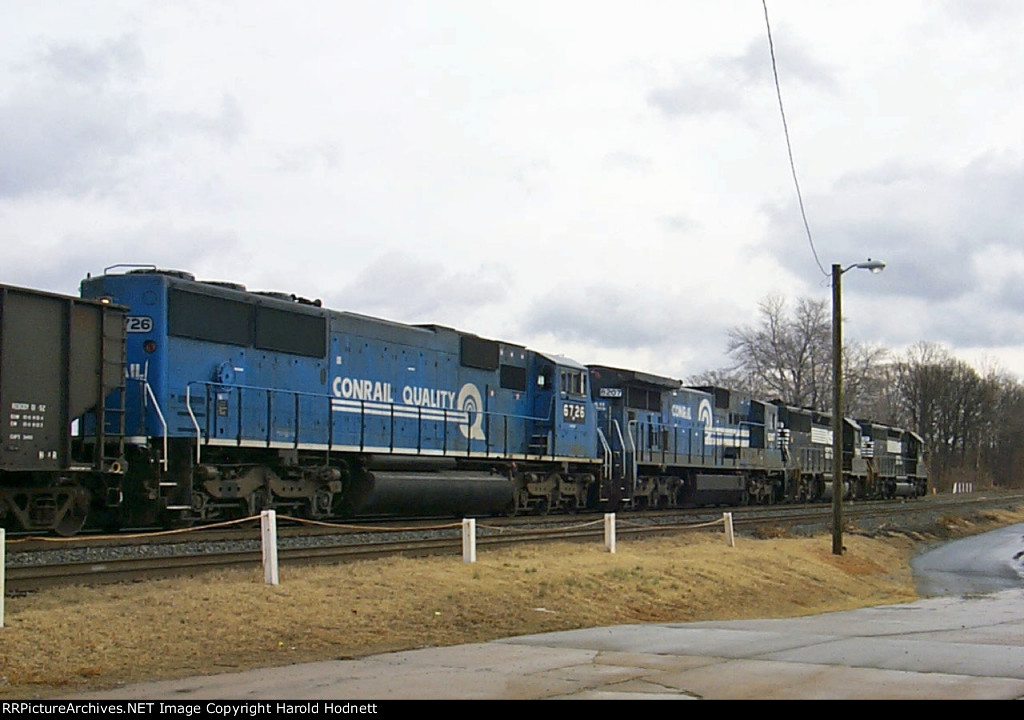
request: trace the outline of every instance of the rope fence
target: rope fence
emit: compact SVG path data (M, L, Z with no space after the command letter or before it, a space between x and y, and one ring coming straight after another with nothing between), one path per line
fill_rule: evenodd
M265 583L273 585L280 584L277 563L276 530L277 515L272 509L261 512L261 535L263 543L262 555L263 559ZM467 518L458 523L434 526L430 529L447 529L461 526L462 540L462 554L463 562L468 564L475 563L477 559L477 521L473 518ZM725 512L721 520L685 525L660 525L655 528L661 530L692 530L703 529L723 525L726 538L729 547L735 547L732 512ZM583 529L603 524L605 549L610 553L616 553L616 513L606 513L603 519L578 523L568 529ZM494 530L499 534L513 532L529 533L535 535L539 532L552 534L565 532L565 527L548 530L509 528L495 526L481 525L480 528ZM280 516L285 520L323 524L315 521L306 521L288 516ZM628 523L636 528L651 529L651 526L637 523ZM394 531L393 527L385 531ZM414 528L420 531L425 528Z
M209 525L143 533L92 536L95 539L113 539L120 540L177 535L256 522L260 522L261 552L265 584L279 585L277 523L279 519L299 524L364 532L409 532L461 528L463 562L475 563L477 558L476 543L478 525L476 519L466 518L461 521L427 526L390 527L384 528L371 526L325 522L286 515L278 516L275 510L264 510L260 514ZM498 535L519 533L535 535L563 533L567 530L582 530L600 525L604 525L604 541L606 550L613 555L616 551L617 533L617 517L615 513L608 513L600 520L586 521L567 527L537 530L481 524L479 528ZM685 525L659 525L654 527L626 520L623 525L633 528L682 531L704 529L720 525L724 526L727 544L734 548L735 543L731 513L726 512L721 520ZM60 543L72 541L76 539L39 536L25 537L5 541L5 531L0 527L0 628L4 628L5 545L33 541Z

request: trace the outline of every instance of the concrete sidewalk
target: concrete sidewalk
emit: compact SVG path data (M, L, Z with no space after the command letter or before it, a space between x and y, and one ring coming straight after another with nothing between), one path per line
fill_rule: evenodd
M137 685L77 696L73 699L232 700L552 699L1024 699L1024 589L1014 589L983 596L931 598L910 603L791 619L620 626L517 637L486 643L385 654L349 661L332 661Z

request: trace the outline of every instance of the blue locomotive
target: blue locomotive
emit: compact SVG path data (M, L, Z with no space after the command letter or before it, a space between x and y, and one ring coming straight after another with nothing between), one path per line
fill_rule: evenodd
M682 387L678 380L627 370L590 366L604 445L607 436L613 462L608 474L621 479L619 494L636 507L677 507L689 505L769 503L783 500L787 482L796 469L783 452L778 406L720 387Z
M102 393L88 380L89 402L61 411L61 421L80 418L67 468L57 471L0 475L0 520L25 528L76 532L85 516L111 527L246 517L268 508L310 518L380 515L470 515L819 500L831 497L829 417L718 387L685 387L677 380L632 370L592 365L437 325L408 325L324 308L319 301L276 292L253 292L236 283L197 281L190 273L135 266L117 266L81 282L82 307L108 309L96 360L105 379ZM919 437L902 430L847 419L844 432L844 493L859 498L921 495L926 484ZM68 388L83 383L79 378L56 375L47 381ZM66 471L73 466L89 470L79 484ZM10 441L0 457L0 474L8 464ZM48 506L70 506L62 521ZM3 362L17 362L13 349L5 346ZM28 495L39 512L26 510Z
M88 278L81 285L82 296L128 307L125 434L140 456L155 458L164 507L206 520L249 514L271 507L315 518L372 513L471 514L586 506L600 466L594 454L595 412L588 394L588 369L572 361L439 326L411 326L323 308L319 302L279 293L249 292L238 284L197 282L191 274L146 268Z

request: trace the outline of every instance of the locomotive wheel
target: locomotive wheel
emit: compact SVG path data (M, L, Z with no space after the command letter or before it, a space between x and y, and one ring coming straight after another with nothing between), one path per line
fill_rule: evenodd
M70 537L79 533L83 527L87 518L87 511L88 503L82 503L80 498L71 498L64 506L60 519L55 522L53 530L59 535L65 537Z
M330 491L323 489L317 489L314 494L310 510L310 517L315 518L323 518L330 516L333 500L333 495Z
M264 510L274 508L269 492L262 488L256 490L251 494L247 503L243 502L243 512L251 516L257 516Z

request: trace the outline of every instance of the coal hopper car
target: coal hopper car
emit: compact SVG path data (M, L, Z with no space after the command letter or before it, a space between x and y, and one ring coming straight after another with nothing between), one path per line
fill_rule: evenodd
M124 308L109 304L0 284L0 422L4 431L0 451L0 520L7 528L26 531L49 531L73 536L89 518L100 523L119 525L129 499L125 482L123 420L125 339ZM87 422L86 414L100 421Z

